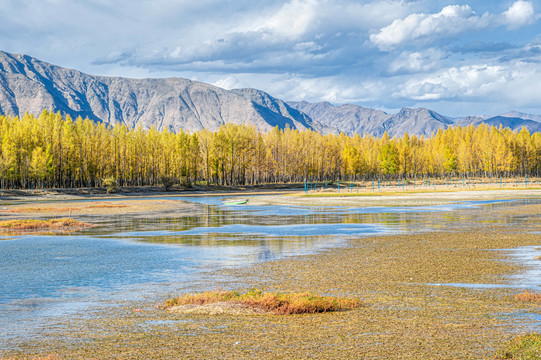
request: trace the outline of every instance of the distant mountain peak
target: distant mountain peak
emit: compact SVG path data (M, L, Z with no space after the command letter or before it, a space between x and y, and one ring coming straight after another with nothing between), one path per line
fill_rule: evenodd
M212 85L181 78L151 79L133 79L118 77L95 76L49 64L23 54L11 54L0 51L0 114L23 116L26 111L38 115L44 109L61 112L75 118L79 116L112 125L121 123L131 127L141 124L145 128L155 127L159 130L168 129L175 131L184 130L195 131L203 129L215 130L224 123L254 124L259 131L269 131L273 126L326 131L322 127L307 116L287 106L284 102L256 89L244 89L236 91L229 91Z
M37 115L46 109L76 118L81 117L111 125L122 124L132 128L139 125L147 129L154 127L159 130L166 129L176 132L180 130L195 131L203 129L216 130L224 123L252 124L260 131L268 131L276 126L280 128L309 129L326 133L364 134L369 133L380 137L385 131L391 136L401 136L405 133L420 135L429 135L439 129L444 129L455 124L462 125L485 123L504 126L515 130L525 126L532 132L541 131L541 116L512 111L498 116L476 116L452 119L424 107L416 108L404 107L395 114L351 104L334 105L327 101L311 103L305 101L295 102L286 102L260 90L250 88L227 90L212 85L183 78L141 79L90 75L44 62L24 54L12 54L0 51L0 114L22 117L26 111Z
M317 121L334 132L343 132L349 135L370 133L380 137L385 131L391 136L401 136L406 133L420 135L428 135L440 128L446 128L454 123L450 119L426 108L412 108L404 107L395 114L389 114L380 110L370 109L358 105L348 104L335 106L325 102L312 104L305 102L288 102L291 106L306 113L315 121Z

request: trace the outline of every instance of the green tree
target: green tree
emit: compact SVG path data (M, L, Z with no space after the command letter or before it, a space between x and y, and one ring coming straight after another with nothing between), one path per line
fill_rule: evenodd
M395 145L389 142L384 145L383 146L378 157L379 162L381 168L385 174L394 174L398 172L399 166L399 159L398 152Z

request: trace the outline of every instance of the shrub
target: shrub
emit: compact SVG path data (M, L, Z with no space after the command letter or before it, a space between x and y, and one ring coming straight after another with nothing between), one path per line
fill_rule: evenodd
M84 223L73 219L67 218L60 218L62 219L38 220L34 219L14 220L0 221L0 229L7 230L20 231L41 229L45 229L60 230L68 228L81 228L94 226L92 224Z
M524 334L517 337L513 339L506 343L503 349L499 351L496 355L496 359L513 359L528 360L541 359L541 334L533 333L531 334Z
M539 293L524 291L523 293L517 294L513 297L516 301L529 302L541 302L541 294Z
M177 181L174 177L167 176L163 176L165 177L162 177L162 181L163 187L166 192L169 191L170 191Z
M284 294L280 293L265 293L260 290L252 290L244 294L234 291L226 291L216 290L195 294L187 294L174 298L168 299L163 306L163 308L169 308L175 306L191 304L202 305L219 302L236 302L277 314L291 314L316 313L355 308L361 305L360 301L356 299L344 298L339 298L328 296L315 295L307 292L303 293Z
M113 177L108 177L103 180L103 184L106 188L108 194L116 192L119 189L118 184L115 178Z

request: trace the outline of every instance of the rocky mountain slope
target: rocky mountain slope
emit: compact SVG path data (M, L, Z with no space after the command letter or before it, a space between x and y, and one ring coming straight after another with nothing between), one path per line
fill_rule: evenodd
M131 128L140 123L145 129L154 126L159 130L168 129L175 132L180 129L195 131L203 129L216 130L221 124L228 123L240 124L245 123L254 124L259 130L267 131L275 126L326 131L321 125L312 121L309 117L290 107L284 102L258 90L250 89L230 91L207 84L180 78L154 79L133 79L114 77L93 76L78 71L55 66L25 55L4 53L0 51L0 114L23 116L26 111L38 115L43 109L62 112L74 118L78 116L109 124L125 124Z
M385 131L391 136L401 136L405 133L420 135L428 135L440 128L446 128L454 123L450 119L426 108L418 108L414 109L404 108L395 114L389 114L382 111L349 104L347 105L334 106L327 102L322 102L313 104L306 102L288 102L292 107L306 113L313 119L319 122L324 126L336 132L343 132L348 135L370 133L380 137Z
M515 112L517 111L513 111L498 116L486 117L487 116L479 117L466 117L455 122L458 125L466 126L472 124L476 126L482 123L492 126L493 125L497 127L501 125L505 128L509 128L514 131L520 131L525 126L531 133L536 132L541 132L541 118L535 115L531 115ZM540 118L540 120L533 120L537 118Z
M429 136L432 132L455 125L466 126L470 124L478 125L484 123L498 127L501 125L512 130L519 130L524 126L531 132L541 132L541 116L513 111L497 116L471 116L455 119L442 115L425 108L404 108L395 114L389 114L382 111L351 104L334 106L328 102L310 103L304 102L287 102L292 107L303 112L332 132L343 132L348 135L370 133L380 137L386 131L391 137L404 135L404 133Z
M72 118L81 117L112 125L124 124L131 128L140 125L148 129L153 126L159 130L167 129L176 132L180 130L195 131L206 129L213 131L224 123L252 124L260 131L267 131L276 126L280 128L309 129L326 133L345 133L349 135L371 133L380 137L385 131L391 136L401 136L405 133L420 135L429 135L433 132L457 124L462 125L486 123L490 125L509 127L515 131L525 125L531 132L541 132L541 116L521 113L513 111L495 117L485 116L472 116L459 119L452 119L425 108L403 108L396 115L352 104L335 106L327 102L312 103L304 102L285 102L257 89L241 89L227 90L207 84L180 78L154 79L134 79L115 77L95 76L53 65L23 54L11 54L0 51L0 114L22 117L26 111L37 115L44 109L69 114Z

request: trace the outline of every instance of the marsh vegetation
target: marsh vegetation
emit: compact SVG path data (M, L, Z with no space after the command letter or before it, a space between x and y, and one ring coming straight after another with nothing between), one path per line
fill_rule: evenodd
M262 292L264 291L255 289L245 293L241 293L237 291L226 291L218 290L193 294L189 293L178 297L168 299L162 307L168 309L184 305L203 305L221 302L239 303L251 307L259 309L265 312L282 315L313 313L319 313L349 309L361 306L361 302L357 299L315 295L308 292L296 293Z

